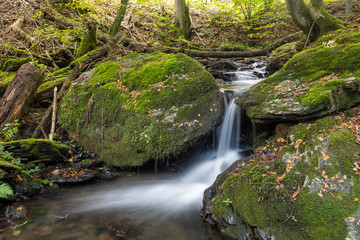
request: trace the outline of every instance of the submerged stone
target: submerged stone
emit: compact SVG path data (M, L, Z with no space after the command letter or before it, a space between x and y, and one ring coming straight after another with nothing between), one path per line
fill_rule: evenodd
M182 154L202 138L211 132L221 120L222 112L222 102L215 79L196 61L182 54L170 55L157 52L147 55L133 54L116 60L103 63L90 72L83 75L74 83L61 106L59 122L71 135L71 136L88 150L97 153L108 165L123 166L140 166L150 160L168 159Z

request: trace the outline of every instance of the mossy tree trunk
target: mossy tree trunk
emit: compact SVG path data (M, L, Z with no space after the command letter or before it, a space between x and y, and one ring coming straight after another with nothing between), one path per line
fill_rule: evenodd
M343 28L343 23L339 20L330 14L324 9L323 4L323 0L311 0L308 6L306 6L303 0L286 0L287 6L294 21L302 30L305 34L310 35L310 39L313 41L317 39L320 36L330 31L336 30L342 28Z
M35 95L36 90L45 77L44 72L40 69L32 65L28 64L23 64L17 72L14 78L9 85L6 90L3 97L0 100L0 128L6 123L12 122L15 120L20 118L22 114L32 101Z
M188 40L190 39L191 27L192 27L191 20L189 12L189 3L184 0L175 0L175 10L176 24L180 29L184 37Z
M128 1L129 0L121 0L121 5L117 15L110 29L110 31L109 33L111 37L115 36L118 32L120 28L122 22L126 12Z
M84 55L88 52L92 50L96 47L97 43L96 33L97 29L95 21L85 20L85 27L82 40L81 41L79 48L78 48L76 53L77 57L83 56Z
M342 22L330 14L324 9L323 4L323 0L311 0L309 4L309 11L312 18L320 29L320 35L322 35L328 32L339 29L344 27Z

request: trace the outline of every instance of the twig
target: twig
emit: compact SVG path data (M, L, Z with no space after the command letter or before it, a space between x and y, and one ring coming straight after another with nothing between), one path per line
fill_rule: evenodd
M315 21L313 21L311 28L308 35L303 49L305 49L305 47L306 47L310 37L312 31L315 23Z
M60 69L56 64L52 57L50 55L46 49L45 52L46 56L50 59L53 65L56 69Z
M54 90L53 107L52 113L51 130L49 136L49 140L52 141L53 141L54 134L55 130L56 117L57 105L57 87L55 87Z
M193 29L196 35L200 40L205 47L205 44L202 39L199 35L195 29Z

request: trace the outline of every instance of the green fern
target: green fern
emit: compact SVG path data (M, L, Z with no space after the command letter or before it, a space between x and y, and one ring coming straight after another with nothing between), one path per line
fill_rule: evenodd
M8 184L4 183L0 185L0 198L6 198L10 195L13 195L13 190Z

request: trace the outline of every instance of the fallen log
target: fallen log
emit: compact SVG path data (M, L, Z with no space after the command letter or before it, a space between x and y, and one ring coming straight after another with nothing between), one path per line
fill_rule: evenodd
M40 69L32 65L28 64L24 64L19 69L8 87L7 87L3 96L0 100L0 129L6 123L11 122L19 118L24 111L32 101L35 95L36 90L45 77L44 72Z

